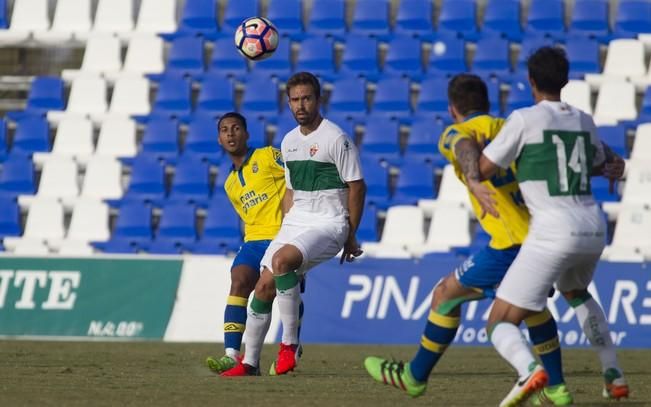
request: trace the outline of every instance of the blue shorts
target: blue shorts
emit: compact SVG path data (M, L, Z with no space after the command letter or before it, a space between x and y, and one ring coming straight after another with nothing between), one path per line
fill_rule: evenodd
M257 272L260 272L260 263L266 251L272 240L257 240L255 241L249 241L242 244L232 264L232 268L243 265L249 266Z
M514 246L508 249L498 250L491 248L487 246L482 250L466 259L454 272L455 276L462 286L469 288L480 289L485 297L494 298L496 289L519 252L521 246Z

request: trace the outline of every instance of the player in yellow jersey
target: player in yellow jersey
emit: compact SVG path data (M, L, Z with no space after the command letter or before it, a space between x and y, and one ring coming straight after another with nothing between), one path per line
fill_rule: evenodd
M271 241L276 235L282 222L285 191L285 181L284 166L279 150L272 147L252 148L248 146L248 135L245 117L232 111L224 115L218 121L219 142L232 160L233 164L224 184L225 191L234 208L244 223L244 243L240 248L231 266L231 285L224 314L224 339L225 355L220 358L207 357L206 363L211 370L227 376L259 374L257 366L247 366L240 363L240 350L247 319L247 304L249 296L258 283L261 294L270 301L263 304L253 303L253 307L262 307L269 312L275 295L275 286L271 274L260 276L260 262Z

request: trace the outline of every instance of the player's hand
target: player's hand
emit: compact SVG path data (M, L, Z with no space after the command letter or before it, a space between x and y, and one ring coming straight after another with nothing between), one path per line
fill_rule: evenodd
M363 252L354 235L348 237L347 241L345 242L342 254L340 260L340 264L344 264L344 261L348 262L352 262L355 258L360 256Z
M622 178L624 174L625 170L625 161L621 157L617 156L610 162L607 162L604 166L603 172L603 176L609 179L609 193L611 194L615 193L615 189L616 181Z
M497 203L494 197L495 192L490 190L490 189L481 183L477 181L468 181L468 187L470 191L476 198L482 210L480 215L480 219L483 219L487 213L495 217L495 218L499 218L499 214L496 208Z

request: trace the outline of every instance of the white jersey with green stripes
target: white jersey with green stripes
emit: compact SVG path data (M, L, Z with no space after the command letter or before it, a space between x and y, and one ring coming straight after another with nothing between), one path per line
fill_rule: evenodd
M516 110L511 114L495 139L484 149L483 154L490 160L502 168L507 168L515 160L517 169L516 175L523 197L532 216L529 235L543 240L558 241L575 240L569 245L577 249L591 246L590 240L603 240L605 233L602 215L592 196L590 178L593 167L603 164L605 158L603 147L598 137L595 124L591 116L563 102L542 101L534 106Z
M303 135L298 126L286 134L281 143L281 149L285 165L286 187L293 190L293 207L287 216L296 220L301 219L307 222L327 222L334 221L347 222L348 210L348 182L363 179L358 150L350 138L334 123L324 118L317 129L307 135Z

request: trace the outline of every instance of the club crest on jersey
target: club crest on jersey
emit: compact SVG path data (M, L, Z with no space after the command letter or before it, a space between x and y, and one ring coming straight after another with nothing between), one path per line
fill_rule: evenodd
M253 162L252 165L252 171L253 173L257 173L259 169L258 164L257 162Z
M318 152L319 148L318 144L316 143L312 145L311 145L309 150L309 154L311 158L312 157Z

